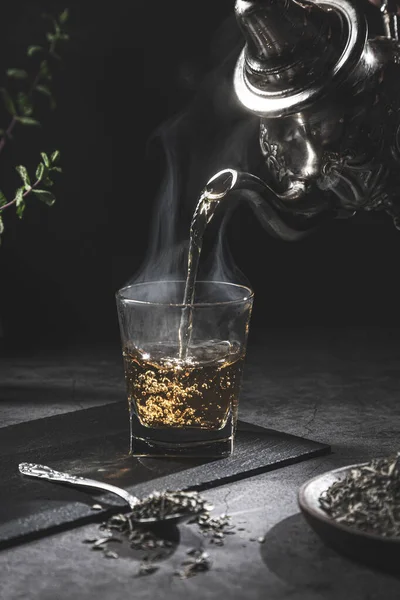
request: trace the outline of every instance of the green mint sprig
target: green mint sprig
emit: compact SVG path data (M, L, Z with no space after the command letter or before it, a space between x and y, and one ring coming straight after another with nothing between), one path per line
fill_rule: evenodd
M17 126L40 127L40 123L35 114L35 108L36 100L39 96L46 97L52 110L57 106L51 88L53 59L60 60L58 50L60 45L68 40L69 36L65 29L69 16L67 8L57 17L43 15L51 24L51 29L47 32L45 44L39 45L30 45L27 49L26 54L29 60L28 68L10 68L6 71L8 86L0 87L0 99L10 117L10 121L6 127L0 130L0 154L8 142L12 140L14 130ZM7 200L6 196L0 191L0 242L4 227L2 213L7 209L14 206L18 217L22 218L26 206L25 201L28 196L33 195L51 207L55 201L55 195L47 188L53 185L51 175L55 172L62 172L58 164L59 156L59 151L55 151L49 157L45 152L41 153L41 160L36 169L35 176L31 179L26 168L22 165L15 167L24 184L15 190L12 200Z
M32 194L47 205L52 206L56 200L54 195L48 188L53 185L52 175L56 172L62 173L62 169L57 164L61 153L56 149L49 157L46 153L41 152L41 160L36 168L34 178L31 178L26 167L22 165L14 167L22 180L22 185L16 189L13 200L9 201L0 189L0 236L4 230L4 226L2 218L2 212L11 206L15 206L17 216L22 219L26 204L26 198Z

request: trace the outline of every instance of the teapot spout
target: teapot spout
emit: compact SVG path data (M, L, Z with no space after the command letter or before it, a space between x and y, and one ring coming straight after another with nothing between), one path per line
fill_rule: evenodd
M308 214L306 210L301 214L292 214L274 191L270 188L268 184L258 177L250 173L233 169L224 169L213 176L208 182L204 190L208 198L219 202L230 197L231 193L240 191L243 199L247 200L261 224L271 235L285 241L299 241L308 235L332 217L330 210L319 214Z

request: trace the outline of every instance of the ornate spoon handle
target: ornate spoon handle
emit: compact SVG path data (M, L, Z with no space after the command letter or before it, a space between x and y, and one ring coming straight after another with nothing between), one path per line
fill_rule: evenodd
M71 485L92 488L115 494L125 500L132 509L140 502L139 499L133 496L125 490L109 484L90 479L61 472L54 470L47 466L31 463L19 463L19 470L22 474L27 476L45 479L57 483L65 483Z

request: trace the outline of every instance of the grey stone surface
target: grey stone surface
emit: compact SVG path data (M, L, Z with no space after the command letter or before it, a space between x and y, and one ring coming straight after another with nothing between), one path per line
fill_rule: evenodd
M82 542L98 532L96 525L82 527L0 552L0 598L5 600L29 598L45 600L77 598L84 600L95 597L103 599L198 598L332 600L394 600L400 598L400 580L354 563L326 547L310 529L299 513L296 497L299 486L309 478L332 468L383 455L398 448L400 381L400 335L398 330L340 329L328 330L267 331L260 339L253 338L250 344L245 376L246 402L254 423L329 443L334 447L332 454L208 491L207 496L215 505L215 514L228 510L240 531L226 539L225 547L217 547L200 537L193 525L180 527L181 541L175 553L163 563L156 574L137 578L139 560L127 551L117 559L107 559ZM184 581L173 575L190 548L202 542L208 550L214 567L208 572ZM78 408L69 391L60 406L56 404L30 402L25 414L26 420ZM119 384L117 367L102 366L103 377L107 380L111 401L120 399L124 388ZM98 402L99 378L95 368L91 374L85 373L87 390L91 385ZM45 364L48 370L52 364L57 382L57 367L60 357L55 356ZM76 374L83 363L77 354L73 363ZM12 402L18 402L20 408L25 406L16 389ZM94 399L89 393L88 398L79 402L85 407ZM265 534L265 542L250 541ZM21 422L23 413L19 411L16 422ZM23 367L28 375L30 368L27 362Z
M0 358L0 428L31 420L105 404L123 399L125 389L122 359L118 346L114 349L98 347L96 348L72 348L51 350L51 349L42 350L33 356L9 357Z

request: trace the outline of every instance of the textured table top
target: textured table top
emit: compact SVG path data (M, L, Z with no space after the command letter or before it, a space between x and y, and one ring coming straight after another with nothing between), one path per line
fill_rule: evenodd
M207 496L215 506L215 515L228 511L237 527L236 535L227 536L225 545L220 547L203 540L213 564L212 569L187 580L173 575L187 555L187 551L201 542L198 531L189 525L180 526L180 544L170 558L160 563L160 569L152 575L137 577L139 562L131 552L122 553L116 560L106 558L83 543L84 539L98 536L98 525L88 525L0 551L0 599L5 600L28 598L46 600L105 598L109 599L144 598L247 598L330 600L348 598L352 600L396 599L400 598L400 580L349 561L325 546L306 524L297 507L297 490L304 481L329 469L383 455L397 449L400 420L400 330L354 329L268 330L250 340L244 383L246 391L246 411L251 414L253 423L332 444L332 455L314 459L207 491ZM55 352L38 352L35 356L2 358L0 365L0 420L3 427L22 422L120 400L124 397L122 365L116 348L68 349Z

